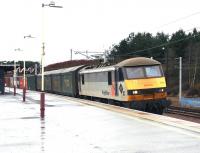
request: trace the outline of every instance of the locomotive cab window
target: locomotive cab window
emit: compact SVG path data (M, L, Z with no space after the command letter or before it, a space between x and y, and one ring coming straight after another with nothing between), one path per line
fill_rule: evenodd
M141 67L127 67L126 70L128 80L129 79L140 78L144 78L145 76L144 69Z
M160 68L160 66L148 66L150 67L145 67L146 76L149 77L161 77L162 75Z
M82 74L81 77L82 84L84 85L84 74Z
M124 68L126 69L126 74L128 79L144 78L159 77L163 76L161 69L159 65L155 65L157 66L149 66L133 67L128 67Z
M108 72L108 85L112 85L112 81L111 72Z

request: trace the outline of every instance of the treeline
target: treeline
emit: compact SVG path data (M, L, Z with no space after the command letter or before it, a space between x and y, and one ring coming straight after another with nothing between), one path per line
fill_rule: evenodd
M180 30L170 35L163 33L157 33L155 36L150 33L131 33L128 37L124 39L118 44L113 45L109 52L108 59L112 62L118 62L128 58L141 56L146 57L151 57L159 61L163 64L163 68L167 79L168 89L169 93L171 93L175 95L178 94L179 74L179 62L178 58L182 56L183 62L182 72L183 74L183 89L187 96L188 89L195 90L195 94L200 96L200 32L195 27L192 32L188 32L183 30Z
M193 49L192 52L194 52L194 48L196 48L200 41L200 32L199 30L198 32L196 28L191 32L187 33L185 31L181 30L178 31L170 35L163 33L158 33L154 36L150 33L131 33L128 37L124 39L118 44L114 44L110 50L109 51L109 56L108 54L109 59L121 60L126 59L130 57L144 56L145 57L152 57L156 59L162 59L166 57L167 52L172 56L173 53L173 57L182 57L184 58L188 56L188 51L192 49ZM192 48L191 46L196 46Z

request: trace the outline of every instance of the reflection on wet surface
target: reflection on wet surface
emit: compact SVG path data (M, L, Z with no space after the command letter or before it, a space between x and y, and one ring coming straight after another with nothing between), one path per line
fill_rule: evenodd
M40 140L41 138L41 152L45 152L45 119L44 118L40 120L41 125L40 130L41 128Z
M92 106L69 102L60 98L58 99L55 97L47 96L47 99L46 105L51 105L54 107L46 107L45 118L41 119L40 116L40 107L37 103L27 100L28 105L21 102L21 97L15 97L11 96L0 97L0 153L170 153L199 153L200 147L200 134L195 132L196 138L189 132L187 133L183 130L154 123L152 121L142 120L138 118L130 117L106 110L100 109ZM32 98L37 97L37 95L33 93Z
M20 119L37 119L41 117L39 117L23 117Z

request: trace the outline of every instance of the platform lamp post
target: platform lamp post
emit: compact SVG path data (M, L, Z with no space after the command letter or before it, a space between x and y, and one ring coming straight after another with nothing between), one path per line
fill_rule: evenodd
M24 68L23 81L23 102L25 102L26 96L26 70L25 61L25 57L23 63L24 61ZM24 36L24 39L29 38L36 38L30 35L26 35L28 36Z
M182 57L179 57L179 103L181 103L182 93Z
M13 78L14 92L14 96L16 96L16 62L14 58L14 67Z
M16 94L16 89L17 85L16 80L16 60L14 58L14 78L13 76L14 80L13 79L14 87L14 97ZM19 48L15 49L13 50L15 51L23 51Z
M42 38L43 36L42 40L43 38L42 46L41 61L42 72L41 73L41 88L40 103L40 107L41 115L40 113L41 118L44 118L45 108L45 100L44 85L44 64L45 48L44 37L44 33L43 31ZM62 8L64 7L55 5L55 3L56 2L52 1L48 4L46 4L42 3L42 8L47 7ZM44 27L44 22L42 26Z

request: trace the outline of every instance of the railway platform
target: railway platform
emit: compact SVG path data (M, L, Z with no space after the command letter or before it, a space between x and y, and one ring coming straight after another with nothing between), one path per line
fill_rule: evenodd
M0 152L5 153L56 153L54 152L63 153L170 153L199 153L200 147L200 124L163 116L142 112L105 104L80 99L50 94L45 95L46 99L45 118L43 119L40 118L40 107L39 102L40 94L37 92L27 91L26 103L22 101L22 91L17 88L17 95L15 96L6 88L6 94L0 96Z

